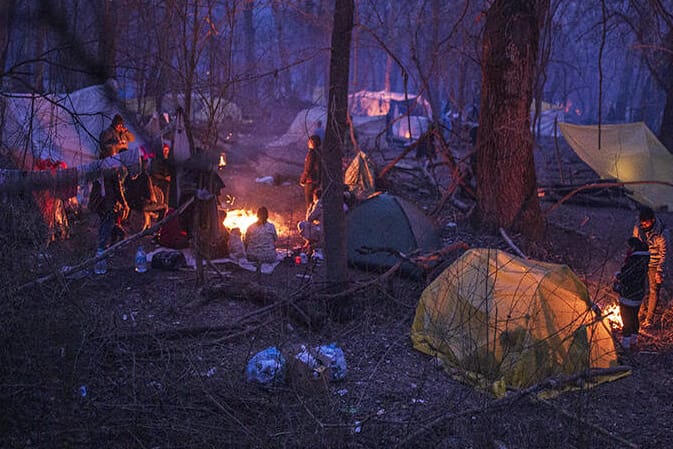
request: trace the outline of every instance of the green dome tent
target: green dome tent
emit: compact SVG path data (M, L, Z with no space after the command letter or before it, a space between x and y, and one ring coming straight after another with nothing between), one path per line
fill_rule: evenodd
M406 254L416 250L429 252L438 249L440 242L438 229L434 221L425 215L419 208L403 199L387 193L384 193L371 197L349 211L346 216L348 243L348 261L353 265L367 269L383 269L390 268L400 260L396 256L388 252L379 252L371 254L360 254L357 250L362 247L366 247L378 249L383 248L393 249ZM402 267L403 272L410 275L417 274L413 264L405 263Z
M422 352L438 357L447 368L456 369L465 374L470 382L480 387L491 390L498 396L503 396L508 388L527 388L553 376L578 374L590 369L614 367L618 365L615 348L607 323L595 315L586 287L567 266L522 259L496 249L473 249L468 251L436 278L422 293L411 330L411 337L414 347Z

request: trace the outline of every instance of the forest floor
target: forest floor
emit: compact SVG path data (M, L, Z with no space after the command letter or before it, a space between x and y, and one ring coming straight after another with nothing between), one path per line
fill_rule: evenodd
M280 263L271 275L259 275L229 264L207 273L205 286L197 287L193 270L133 272L133 255L138 245L130 245L111 257L107 275L86 274L76 279L58 279L3 295L0 383L0 447L5 448L189 448L347 448L417 447L522 449L527 448L673 448L673 318L670 304L663 304L660 319L652 330L642 335L637 353L622 356L622 362L633 368L630 377L542 400L526 396L502 402L453 379L434 359L414 349L408 336L418 300L430 278L416 280L394 276L381 281L380 274L349 270L351 283L362 287L349 298L345 313L335 315L332 301L324 293L324 263L295 264L291 258ZM622 197L617 208L565 203L548 215L545 241L531 242L516 234L509 237L531 258L569 265L588 286L594 301L605 306L615 301L608 287L623 258L624 244L637 214ZM260 155L261 136L240 136L222 175L235 208L269 207L284 235L278 246L290 250L298 244L293 225L303 215L302 190L290 176L271 185L254 181L267 173L269 154ZM349 371L343 381L320 385L295 381L267 388L246 382L246 363L256 353L270 346L317 345L334 342L344 351ZM21 261L6 260L12 287L93 255L98 218L86 214L74 225L72 239L53 243L19 271ZM502 236L487 235L472 227L461 211L448 204L437 215L444 245L460 240L473 247L493 247L513 252ZM430 212L440 198L414 169L391 170L388 189ZM559 158L550 139L536 146L539 185L556 183ZM586 169L562 142L561 168L582 182ZM379 165L392 158L390 153L372 152ZM673 213L661 213L658 217L673 227ZM147 251L154 247L149 236L140 241ZM446 267L461 254L454 253L442 263ZM279 151L305 153L303 147ZM663 299L672 298L668 286ZM402 166L414 166L409 157Z

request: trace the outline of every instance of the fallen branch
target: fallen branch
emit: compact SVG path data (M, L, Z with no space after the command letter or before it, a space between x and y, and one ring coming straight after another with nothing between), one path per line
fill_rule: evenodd
M99 255L92 257L77 265L68 268L59 272L55 272L19 286L16 290L20 291L26 288L42 284L59 276L66 277L79 272L105 258L110 254L145 236L150 235L157 231L161 226L175 218L185 210L195 199L191 198L179 207L175 213L168 215L151 227L114 244L104 251Z
M528 258L514 243L509 237L506 233L504 229L500 226L499 231L500 233L503 238L514 251L521 257L525 259L529 259Z
M622 187L627 185L650 184L655 184L673 187L673 183L658 181L628 181L624 182L596 183L587 184L574 189L542 213L545 215L549 214L574 195L581 191L591 189L600 189L608 187Z
M418 255L418 249L408 255L394 248L388 247L377 247L377 248L365 246L361 247L356 250L359 254L368 255L383 252L388 253L402 260L410 263L426 271L432 269L437 264L433 262L439 262L443 257L452 252L463 249L464 250L469 248L469 245L461 241L458 241L439 250L423 255Z

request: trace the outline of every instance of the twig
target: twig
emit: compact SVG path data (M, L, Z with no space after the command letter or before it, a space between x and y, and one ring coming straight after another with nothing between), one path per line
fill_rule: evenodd
M596 183L586 184L573 190L567 194L557 202L544 211L543 210L543 215L548 215L566 201L579 192L583 190L610 187L622 187L628 185L651 184L665 185L666 186L673 187L673 183L661 181L628 181L624 182Z
M525 259L529 259L528 258L514 243L509 237L506 233L504 229L500 226L499 231L500 233L503 238L514 251L521 257Z

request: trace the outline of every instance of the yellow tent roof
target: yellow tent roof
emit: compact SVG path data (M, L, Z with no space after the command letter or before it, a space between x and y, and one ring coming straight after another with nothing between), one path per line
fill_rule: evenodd
M643 122L626 124L601 126L600 149L598 145L598 126L584 126L560 123L559 126L567 142L584 162L588 164L601 178L613 178L623 182L634 181L660 181L673 183L673 155L658 140ZM629 190L633 191L632 198L640 203L656 209L665 207L673 211L673 187L657 184L628 185Z
M422 292L411 331L411 339L416 349L439 358L446 366L467 374L468 380L481 387L490 389L498 396L504 395L507 388L526 388L555 375L570 375L596 368L610 368L618 365L614 344L608 325L593 312L586 287L567 266L522 259L502 251L493 249L473 249L468 251L441 274Z

